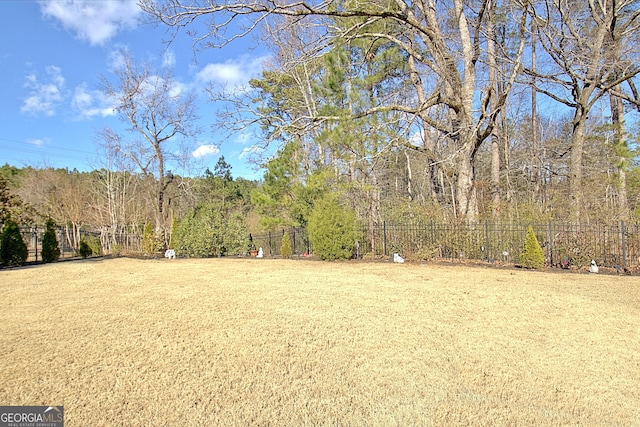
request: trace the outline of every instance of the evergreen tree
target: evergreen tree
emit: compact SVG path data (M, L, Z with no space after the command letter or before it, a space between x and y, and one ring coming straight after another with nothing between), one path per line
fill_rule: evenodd
M247 212L250 210L250 193L257 183L240 178L235 180L232 175L232 166L226 162L224 156L221 156L214 168L213 173L208 167L203 176L195 180L195 188L198 199L198 203L204 204L215 203L225 212L240 210Z
M92 255L93 251L89 243L85 237L83 236L81 240L79 249L79 253L82 258L86 258Z
M534 233L532 226L529 226L525 239L523 251L520 256L520 262L523 267L528 268L539 269L544 266L544 253Z
M17 224L11 220L6 220L3 231L0 237L0 260L4 266L17 266L22 265L25 263L28 256L28 250L26 245L22 238Z
M337 198L334 194L329 194L317 201L309 219L308 230L310 242L314 253L324 260L351 259L355 245L356 235L355 227L356 223L355 213L350 209L341 206Z
M15 203L15 196L10 193L7 182L4 177L0 175L0 224L3 224L6 220L10 218L10 209Z
M273 229L277 227L293 225L295 221L291 218L291 209L294 199L293 194L300 171L298 165L294 161L295 155L299 147L294 141L284 147L271 159L265 164L264 183L251 193L251 198L261 216L261 223L267 229Z
M18 195L13 193L9 187L9 181L0 173L0 226L10 219L12 219L20 223L29 223L32 221L34 214L33 208L29 205L24 203L22 199Z
M232 181L233 179L231 171L232 168L230 164L226 162L224 156L221 156L218 160L214 168L213 176L220 178L226 181Z
M282 237L281 254L283 258L291 258L293 254L292 253L292 249L290 240L289 236L287 232L285 232Z
M155 252L157 248L157 243L156 236L153 229L153 225L150 223L146 223L144 227L142 239L142 249L143 253L147 256L152 256Z
M49 218L46 223L46 228L43 239L42 246L42 252L41 250L42 259L45 263L57 261L60 256L60 250L58 241L56 235L53 220Z

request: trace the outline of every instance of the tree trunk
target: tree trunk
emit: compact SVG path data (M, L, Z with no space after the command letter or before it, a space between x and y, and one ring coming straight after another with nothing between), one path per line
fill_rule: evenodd
M531 68L534 74L533 81L531 88L531 131L533 155L533 174L532 178L533 182L533 201L540 201L541 167L539 157L539 139L538 132L537 109L537 95L535 73L537 73L537 54L536 50L537 36L536 20L532 19L531 46Z
M414 201L413 186L413 179L411 166L410 157L406 149L404 150L403 150L406 158L407 178L407 191L410 201Z
M164 164L163 157L158 143L155 148L156 150L156 155L158 162L158 172L157 193L157 206L155 222L155 232L157 238L163 238L165 225L164 216L164 203L165 187Z
M486 12L489 17L487 21L487 50L488 62L490 107L492 111L496 111L498 107L497 92L498 94L498 84L496 72L497 68L495 39L496 33L494 23L494 14L493 1L489 0L487 4L487 10ZM500 192L500 152L498 130L496 125L492 130L490 137L491 145L491 202L492 216L494 220L498 219L500 214L501 195Z
M474 165L475 155L475 141L468 141L463 147L458 157L457 166L456 198L457 200L457 217L464 220L470 224L477 222L478 216L478 208L475 184L475 169Z
M624 106L622 100L616 96L610 93L610 103L612 122L614 129L614 152L617 176L618 208L620 219L627 221L629 217L629 213L626 184L626 167L627 159L625 155L627 150L626 137L626 127L624 115Z
M570 164L570 202L569 206L570 212L570 216L575 224L579 224L581 219L581 212L583 205L583 187L582 183L583 171L583 158L584 136L586 125L586 115L583 108L579 105L575 111L573 123L573 129L571 145Z

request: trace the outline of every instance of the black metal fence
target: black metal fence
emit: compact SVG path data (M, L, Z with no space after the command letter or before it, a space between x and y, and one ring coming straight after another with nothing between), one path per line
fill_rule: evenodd
M421 222L400 224L387 222L378 224L361 226L354 256L359 258L391 256L395 252L410 260L440 259L455 260L475 260L491 262L504 262L518 264L529 224L497 223L486 221L478 224L449 224L430 222ZM604 225L576 225L554 222L531 225L544 252L547 265L555 267L586 266L593 258L600 266L640 269L640 224L623 223ZM120 251L135 253L140 248L140 236L132 233L120 235L117 239L101 232L82 231L74 237L66 227L57 227L56 231L62 259L78 257L79 239L83 237L99 242L104 254ZM250 241L256 250L261 247L265 256L280 256L283 236L288 234L294 256L312 253L312 248L305 228L293 227L287 229L250 235ZM21 227L21 233L29 251L28 261L40 261L44 229L40 227Z
M528 224L508 224L485 221L474 225L433 223L396 224L384 222L373 226L365 226L361 228L361 239L358 243L358 256L388 256L397 252L410 259L448 259L498 261L518 264L528 228ZM531 224L538 240L544 251L547 265L556 267L585 266L593 259L600 265L610 267L632 268L640 266L640 228L639 224L589 225L576 225L551 222L543 224Z
M257 249L262 248L265 256L281 256L282 239L286 232L290 240L293 255L302 255L311 251L310 245L307 233L304 228L296 227L270 232L251 234L250 239L253 248Z
M43 227L31 226L32 227L24 226L19 228L23 240L27 246L28 250L28 255L27 262L41 261L42 244L45 230ZM60 250L60 259L65 259L77 257L79 248L79 242L65 227L55 227L56 236ZM87 231L80 231L80 239L85 236L85 238L96 237L96 233L92 233Z

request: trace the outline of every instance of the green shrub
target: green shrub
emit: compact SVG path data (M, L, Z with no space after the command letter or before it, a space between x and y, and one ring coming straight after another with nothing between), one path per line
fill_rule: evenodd
M58 260L61 253L54 226L56 226L51 219L48 219L46 223L46 227L42 243L42 252L41 250L42 259L45 263L54 262Z
M91 250L93 256L101 256L102 254L102 245L100 240L99 237L95 236L87 236L86 239L87 243L89 246Z
M437 246L421 246L411 254L407 254L406 258L415 261L419 261L428 260L433 258L437 255L439 250Z
M22 238L17 224L11 220L6 220L3 231L0 237L0 260L4 266L17 266L22 265L25 263L28 256L28 250L26 245Z
M111 255L114 257L119 257L122 255L123 247L121 244L113 244L111 248Z
M92 255L93 253L92 249L87 240L85 236L84 235L81 239L79 250L79 253L82 258L86 258Z
M349 259L352 257L356 239L355 222L355 212L340 205L336 196L329 194L316 202L309 218L308 227L309 237L313 252L324 260Z
M243 215L237 214L224 215L217 205L213 203L200 205L180 220L175 228L172 238L172 244L178 255L189 257L207 257L225 255L229 254L234 255L244 254L249 244L248 235Z
M218 230L224 250L224 254L235 255L245 254L248 243L248 229L247 231L245 216L240 213L223 215L224 219L222 228Z
M285 232L282 237L281 254L283 258L291 258L293 254L290 240L289 236L287 232Z
M169 237L169 244L168 248L175 248L175 236L177 235L177 231L179 223L178 218L176 217L175 216L172 222L171 233Z
M520 263L523 267L537 269L544 267L544 253L536 237L532 227L529 225L523 248L520 257Z

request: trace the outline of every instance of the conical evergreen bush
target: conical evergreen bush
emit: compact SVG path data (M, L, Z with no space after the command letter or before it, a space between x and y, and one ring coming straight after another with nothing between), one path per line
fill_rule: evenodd
M6 220L3 231L0 237L0 259L5 266L17 266L22 265L25 263L28 256L28 250L26 245L22 238L17 224L11 220Z
M152 257L156 250L156 239L155 234L152 223L145 223L143 231L142 240L141 244L143 253L145 256Z
M86 258L91 256L93 253L93 251L90 245L85 236L83 236L80 241L79 254L82 258Z
M282 236L281 254L283 258L291 258L293 254L292 253L292 249L291 244L288 233L286 232Z
M525 239L524 246L520 256L520 263L522 267L536 269L541 269L544 265L544 253L531 226L529 226Z
M43 239L42 246L42 252L41 250L42 259L45 263L56 262L59 258L61 253L55 231L55 225L51 219L48 219L46 223L46 227Z

